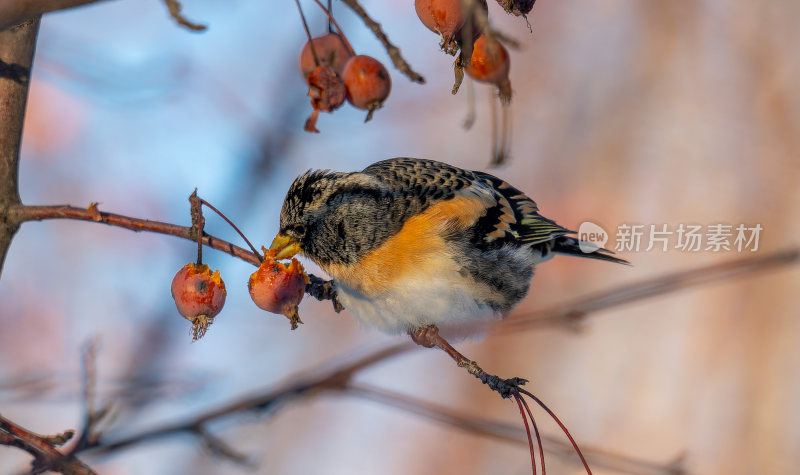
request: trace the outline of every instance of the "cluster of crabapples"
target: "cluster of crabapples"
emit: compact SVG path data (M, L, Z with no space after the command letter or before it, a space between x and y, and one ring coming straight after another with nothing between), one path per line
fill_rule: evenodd
M453 88L454 95L458 90L464 73L477 81L497 85L501 101L508 104L511 97L511 88L509 79L510 61L508 51L488 28L488 6L486 0L415 0L415 10L422 23L430 30L440 35L441 40L440 45L443 51L456 57L455 66L456 82Z
M356 54L344 35L331 32L325 35L310 39L303 48L300 57L300 69L309 87L308 95L311 99L313 111L306 121L304 129L309 132L318 133L316 122L320 111L332 112L340 107L346 100L356 108L368 111L365 121L369 121L376 110L382 107L391 90L391 77L381 62L369 56Z
M249 278L248 285L250 296L258 307L269 312L285 315L290 320L292 329L297 328L297 324L301 323L298 312L298 306L304 295L309 279L302 266L294 257L288 265L275 259L275 252L264 249L264 258L260 266ZM223 308L226 298L226 288L218 270L212 272L207 264L189 263L180 269L174 277L171 286L171 291L179 313L192 323L193 341L201 338Z

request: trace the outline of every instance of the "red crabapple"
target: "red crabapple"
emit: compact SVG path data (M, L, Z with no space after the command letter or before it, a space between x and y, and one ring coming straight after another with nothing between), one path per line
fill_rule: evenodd
M304 78L308 78L309 74L318 66L329 66L339 74L341 74L347 61L352 55L341 36L336 33L327 33L329 34L314 38L303 47L300 57L300 67ZM320 64L316 64L311 47L312 42Z
M190 263L180 269L173 279L171 286L171 291L178 310L183 317L192 322L193 341L203 337L208 327L213 323L214 318L221 310L225 302L226 296L225 285L221 278L218 270L212 273L208 266L204 264L199 265Z
M489 38L485 35L481 35L475 42L470 63L466 68L466 73L471 77L478 81L497 85L500 92L500 98L505 103L509 103L511 96L511 90L509 78L510 62L508 53L504 46L497 40Z
M432 31L441 35L441 48L450 54L455 54L458 48L454 41L455 34L462 27L465 22L465 13L462 7L461 0L415 0L415 9L418 16L424 25Z
M391 78L387 70L378 60L366 55L358 55L353 57L348 61L342 74L347 93L347 100L357 108L369 111L365 122L370 120L375 110L379 109L391 91Z
M306 285L310 282L301 264L293 258L288 266L278 261L268 252L266 258L257 270L250 277L248 285L250 295L255 304L260 308L269 312L282 314L289 318L292 330L296 329L301 322L298 312L298 306L304 296Z

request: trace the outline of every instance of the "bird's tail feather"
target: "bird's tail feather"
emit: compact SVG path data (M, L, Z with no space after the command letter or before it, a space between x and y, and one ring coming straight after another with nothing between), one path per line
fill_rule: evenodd
M594 259L628 265L632 265L626 260L619 258L613 256L614 252L603 248L599 248L591 243L585 242L569 236L561 236L552 241L552 246L551 251L557 253L578 257Z

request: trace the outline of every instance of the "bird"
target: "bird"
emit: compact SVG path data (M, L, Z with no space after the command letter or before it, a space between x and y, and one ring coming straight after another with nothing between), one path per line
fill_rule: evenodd
M614 256L612 251L595 246L585 253L574 232L541 215L535 201L507 182L488 173L467 170L435 160L399 157L376 162L357 172L310 170L296 178L290 186L281 208L279 231L270 247L278 258L288 258L298 253L310 259L332 278L338 300L363 325L390 334L414 333L426 328L434 328L451 338L464 338L480 332L487 322L504 318L528 294L535 267L558 254L582 257L622 264L629 262Z

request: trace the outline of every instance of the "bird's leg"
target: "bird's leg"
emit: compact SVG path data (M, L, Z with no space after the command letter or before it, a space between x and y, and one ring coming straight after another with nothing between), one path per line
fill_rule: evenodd
M414 342L419 345L428 348L437 347L444 351L456 362L459 367L463 367L471 374L480 380L492 390L497 392L504 398L510 398L513 392L521 386L528 382L527 380L517 377L506 379L485 372L475 361L468 358L457 350L439 334L438 326L430 325L425 327L409 330L409 335Z

